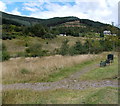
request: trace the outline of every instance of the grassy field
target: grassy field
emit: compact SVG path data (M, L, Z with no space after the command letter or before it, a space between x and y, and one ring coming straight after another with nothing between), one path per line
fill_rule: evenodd
M24 59L25 58L21 59L9 60L10 61L3 62L3 83L17 83L24 82L22 83L27 82L37 82L41 81L40 82L46 78L53 73L59 73L61 69L62 70L65 69L67 67L71 67L77 64L81 64L79 63L87 61L91 58L88 58L87 54L85 57L85 55L83 56L73 56L75 57L67 56L66 57L60 56L52 56L40 58L34 58L30 59L32 58Z
M89 72L85 74L81 77L80 76L80 80L100 80L111 79L115 79L118 75L118 60L117 58L113 61L115 62L110 65L111 66L104 67L100 67L94 70L92 70Z
M102 53L104 54L94 55L87 55L69 56L60 56L60 55L44 57L40 58L20 58L7 61L6 61L2 63L3 67L2 73L3 77L2 78L3 84L17 83L21 83L32 82L32 83L36 82L40 82L55 81L62 79L77 71L78 71L82 68L88 66L86 65L94 64L97 62L99 65L99 61L106 56L106 53Z
M0 64L2 64L2 82L3 84L24 83L47 82L52 82L61 80L69 76L83 68L88 67L91 65L95 64L99 64L100 60L105 60L107 55L110 52L106 52L106 53L99 54L97 55L93 54L72 56L60 56L62 55L49 56L38 58L23 58L25 57L19 58L11 58L10 60L2 62ZM100 88L90 88L83 90L77 90L61 89L42 91L36 91L24 89L25 90L10 90L4 91L3 89L2 95L3 93L2 100L3 104L117 104L118 102L118 89L113 87L104 87ZM7 46L9 53L15 55L19 52L24 52L25 48L25 44L28 43L28 45L38 42L43 45L43 49L47 49L51 51L61 46L62 42L65 38L61 37L56 38L52 40L45 40L35 37L37 38L28 37L24 38L21 37L16 39L3 41L3 43ZM108 79L112 80L113 79L117 76L118 71L117 69L118 67L117 56L114 62L111 66L104 67L98 67L97 69L89 71L78 79L88 81L93 80L97 81L98 80L104 80ZM73 45L76 41L81 40L84 42L83 38L77 38L67 37L69 40L69 45Z
M3 92L3 104L117 104L118 102L118 92L117 88L109 87L105 87L103 88L97 88L82 90L72 90L60 89L45 91L40 91L22 90L15 90L7 91Z
M7 40L3 40L3 43L6 45L7 49L11 56L13 56L13 57L19 54L23 54L24 53L26 48L25 45L27 44L28 46L31 45L35 44L36 42L42 45L42 49L44 50L48 50L50 52L54 51L54 49L62 47L61 46L62 42L66 39L70 40L69 41L69 43L67 43L71 46L74 45L76 41L79 41L84 42L84 39L86 39L82 37L78 37L66 36L68 37L62 36L57 36L56 38L52 39L42 39L38 37L24 37L20 36L20 37L15 38L17 39Z
M3 62L4 67L3 72L3 82L4 84L24 82L33 82L56 81L64 78L73 73L78 71L82 68L86 67L92 64L99 64L100 60L106 59L105 58L108 53L101 53L103 54L95 55L89 55L69 56L52 56L40 58L28 58L27 60L24 58L14 60L10 60L5 62ZM82 90L59 89L53 90L42 91L26 90L28 89L20 90L10 90L4 91L4 89L2 93L3 95L2 99L3 104L117 104L118 102L118 88L112 87L103 87L99 88L89 88ZM104 67L104 68L100 67L85 74L79 79L82 80L89 80L87 81L94 80L103 80L108 79L112 80L115 75L116 77L117 73L117 56L114 62L111 66ZM46 65L43 69L42 65L43 66Z

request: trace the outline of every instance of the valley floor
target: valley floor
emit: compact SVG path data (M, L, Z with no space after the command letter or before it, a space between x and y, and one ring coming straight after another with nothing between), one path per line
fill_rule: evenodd
M85 63L85 61L81 62L82 66L78 66L74 65L71 67L77 67L77 70L76 68L72 68L72 69L77 71L69 72L70 68L66 68L67 77L64 73L62 69L63 75L59 76L57 75L61 73L59 72L52 72L52 74L50 74L50 77L45 77L49 79L50 80L43 80L35 82L28 82L28 81L24 83L15 82L4 83L2 87L3 89L3 100L3 104L117 104L118 102L118 83L117 72L118 74L117 65L117 56L115 60L110 66L103 67L99 67L99 60L101 59L94 59L90 60ZM2 79L5 80L5 79L6 78ZM52 79L50 78L53 77Z
M95 65L92 65L88 67L83 68L83 69L78 72L75 73L67 78L64 79L59 81L53 82L36 83L19 83L13 84L3 85L3 90L12 90L19 89L17 90L22 89L37 90L42 90L42 91L46 90L57 89L61 88L70 89L86 89L92 87L105 87L109 86L114 87L118 87L118 81L116 80L110 80L94 81L82 81L78 79L84 74L99 67L99 65L97 64L93 64Z

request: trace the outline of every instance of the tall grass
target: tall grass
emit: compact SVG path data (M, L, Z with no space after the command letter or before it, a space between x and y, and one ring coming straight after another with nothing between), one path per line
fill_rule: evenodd
M71 67L77 64L80 64L87 61L93 60L98 57L100 56L98 55L86 55L70 56L65 56L58 55L54 56L51 56L39 58L21 58L11 59L8 61L6 61L2 63L3 67L2 71L3 79L3 83L9 83L24 82L22 83L27 82L36 82L40 81L48 76L52 73L58 72L58 71L67 67ZM23 74L21 73L21 69L25 69L29 71L29 74Z
M95 55L86 55L68 56L60 56L62 55L51 56L39 58L15 58L11 59L2 63L3 66L2 71L2 76L3 76L2 80L4 84L15 83L35 82L40 82L47 78L51 75L58 72L62 73L60 71L64 70L67 66L68 68L70 67L78 65L76 64L81 64L88 61L92 61L97 59L99 60L105 57L106 55L106 53L103 54ZM21 73L21 70L24 69L28 70L29 74L25 74ZM65 77L68 74L72 73L68 71L67 70ZM62 78L64 78L64 73L63 76L59 76ZM72 71L73 73L74 71L74 67ZM57 79L59 79L58 77Z

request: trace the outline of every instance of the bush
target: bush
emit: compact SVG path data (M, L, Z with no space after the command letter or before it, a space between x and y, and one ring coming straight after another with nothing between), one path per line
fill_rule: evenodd
M7 40L7 39L11 40L16 38L16 35L13 34L3 33L1 37L0 38L3 40Z
M69 40L67 39L66 38L63 42L61 47L60 50L59 54L64 55L70 54L69 53L69 45L68 44Z
M74 46L75 54L81 54L82 52L83 47L81 42L79 41L78 40Z
M28 43L25 43L25 47L28 47Z
M49 51L43 50L42 49L42 45L38 43L34 44L30 46L26 49L26 55L24 56L27 56L30 57L28 56L32 57L43 56L47 55L47 52Z
M46 39L52 39L56 37L56 35L50 33L46 33L48 34L43 34L45 35L41 36L41 38Z
M29 70L28 70L24 68L19 71L23 74L29 74L30 73Z
M5 45L3 43L1 48L0 46L1 49L2 47L2 53L0 54L2 54L1 58L3 58L1 60L3 61L11 59L10 58L10 56L8 52L7 53L7 49Z
M2 54L2 61L9 60L10 58L10 56L8 52L7 51L3 51Z

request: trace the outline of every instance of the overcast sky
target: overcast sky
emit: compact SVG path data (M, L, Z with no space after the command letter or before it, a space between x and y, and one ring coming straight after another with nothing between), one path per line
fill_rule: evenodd
M0 3L0 11L2 11L13 14L18 15L34 17L39 18L45 19L55 17L73 16L80 17L78 18L85 19L90 19L95 21L99 21L105 23L111 24L111 22L115 22L115 25L118 24L118 4L119 0L34 0L32 3L32 0L20 0L22 2L17 2L14 0L10 0L14 2L6 2L9 0L1 0Z

